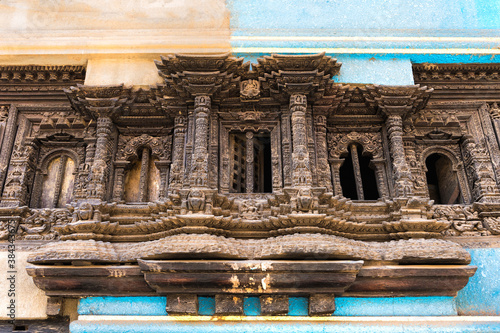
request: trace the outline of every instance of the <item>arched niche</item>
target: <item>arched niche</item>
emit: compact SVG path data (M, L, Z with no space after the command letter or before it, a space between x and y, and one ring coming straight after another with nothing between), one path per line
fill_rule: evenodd
M469 203L469 196L466 183L465 176L462 165L456 157L454 153L444 148L432 147L424 151L422 155L422 163L426 176L428 192L429 197L436 204L452 204Z
M77 156L73 151L67 150L57 150L52 152L43 158L35 176L35 187L34 196L31 201L31 206L37 208L62 208L73 201L75 176L78 165L78 160Z
M125 169L124 184L124 200L129 203L138 202L153 202L159 200L159 195L161 182L160 175L160 171L156 165L159 160L157 156L153 154L151 149L147 146L139 146L137 152L137 153L130 156L129 166Z

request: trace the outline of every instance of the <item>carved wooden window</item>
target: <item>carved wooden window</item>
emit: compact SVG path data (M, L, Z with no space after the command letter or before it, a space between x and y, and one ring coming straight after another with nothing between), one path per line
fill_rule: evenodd
M238 193L272 193L272 187L271 142L269 133L254 133L249 131L245 133L240 132L236 133L231 133L229 137L230 142L229 147L231 163L230 164L231 186L231 192Z
M427 157L426 162L426 173L428 190L430 199L434 200L435 204L454 204L463 203L463 197L461 193L460 187L457 175L453 168L452 161L447 157L439 153L435 153Z
M124 198L127 203L138 202L150 202L157 201L159 196L160 182L160 172L155 163L159 160L152 156L150 148L142 148L141 155L140 153L141 159L133 161L126 173L125 177Z
M348 149L348 153L342 165L339 170L343 196L354 200L375 200L379 198L379 194L377 186L377 182L374 170L371 161L371 157L362 155L363 149L360 145L354 143L349 145Z
M75 161L67 155L61 154L51 159L41 171L42 181L40 198L32 198L32 206L43 208L60 208L71 202L73 198L73 191L75 176Z

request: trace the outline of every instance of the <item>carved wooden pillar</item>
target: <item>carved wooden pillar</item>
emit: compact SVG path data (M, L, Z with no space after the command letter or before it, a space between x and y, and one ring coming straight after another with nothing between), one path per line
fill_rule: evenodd
M66 155L62 155L59 162L57 166L56 177L54 187L55 189L54 196L52 204L52 207L57 207L59 200L59 199L61 192L61 186L65 173L66 165L68 158Z
M326 187L328 192L332 192L333 189L332 184L332 179L331 175L330 168L328 161L326 129L326 116L316 116L314 120L315 127L316 145L317 164L318 182L318 187Z
M357 196L358 196L358 200L364 200L364 194L362 180L361 171L360 169L359 158L356 144L352 143L350 146L351 153L351 157L355 179Z
M497 184L500 184L500 148L499 144L500 126L500 109L496 103L490 106L486 104L482 105L479 110L479 115L481 120L481 124L484 132L487 146L491 156L491 161L493 165L496 177Z
M311 175L311 185L314 187L318 187L318 175L316 163L317 161L316 147L314 131L314 120L312 116L312 111L309 106L306 113L306 135L307 149L309 160L309 168Z
M75 200L82 200L88 197L88 188L89 176L92 164L94 159L96 147L96 138L88 137L84 139L86 143L85 152L85 158L79 166L78 170L78 174L75 178L75 183L74 196Z
M379 196L382 198L389 198L389 192L387 179L386 174L386 164L384 159L374 159L369 162L373 165L373 169L374 169L377 181Z
M115 162L114 177L114 183L113 196L112 201L117 202L121 202L125 199L123 197L124 195L124 184L125 168L131 163L127 161L117 161Z
M149 150L148 148L144 148L142 149L140 178L139 185L140 183L139 196L139 200L142 202L147 202L148 200L148 179L149 163L150 155Z
M209 121L208 121L211 105L211 98L205 95L195 96L195 108L194 110L195 126L194 149L191 163L192 163L190 179L190 186L195 187L208 187L208 127Z
M282 191L283 186L282 173L283 175L282 169L281 151L280 129L277 125L271 132L271 154L272 174L273 192L278 193Z
M292 166L291 147L291 141L290 118L289 109L282 109L281 112L281 141L283 164L283 182L285 187L292 186L292 174L291 170Z
M342 159L329 159L330 167L331 171L331 175L333 183L333 190L335 195L341 196L342 194L342 188L340 178L340 168L344 162L346 160Z
M167 194L169 190L170 169L170 165L171 165L170 161L156 161L155 164L158 169L160 173L160 181L158 199L159 201L163 201L167 198Z
M254 193L254 139L253 141L254 136L253 132L249 131L246 134L246 193Z
M410 171L406 161L403 140L403 124L401 114L389 114L386 121L387 129L389 137L389 146L393 164L393 170L395 182L395 193L396 197L405 197L412 194L412 188Z
M7 118L2 121L4 122L3 135L1 140L0 161L0 191L3 189L6 177L10 159L12 152L16 135L18 113L17 109L13 106L7 107L6 105L1 107L6 109L8 113Z
M229 147L230 146L229 139L229 131L221 122L219 131L220 133L220 168L219 177L220 189L221 193L228 193L230 190L230 175L232 174L230 170L230 157L232 153Z
M18 146L14 150L12 158L10 162L8 173L2 198L1 206L4 207L20 206L27 205L29 201L30 192L33 181L35 169L35 161L38 150L34 142L30 141Z
M491 165L490 158L486 151L485 147L478 146L471 135L467 135L463 137L462 146L465 167L468 172L472 189L472 193L474 201L487 202L498 201L499 193L497 185L494 179L494 173Z
M169 193L173 193L177 191L182 188L182 182L184 171L184 150L186 130L185 125L186 125L185 118L186 117L180 116L175 118L175 124L173 142L172 161L170 173L169 189Z
M305 95L299 94L295 94L290 97L290 106L292 130L292 186L312 186L312 177L309 164L309 156L307 146L306 114L307 100Z
M218 158L219 150L218 115L217 110L212 110L211 114L209 118L210 122L210 130L208 146L208 171L209 176L207 186L213 189L217 188L218 184L218 171L219 173Z
M99 114L97 121L96 137L97 135L95 154L91 170L90 179L88 186L89 190L88 197L90 199L106 200L106 191L108 183L109 169L109 163L111 156L111 136L113 123L110 116L107 114Z

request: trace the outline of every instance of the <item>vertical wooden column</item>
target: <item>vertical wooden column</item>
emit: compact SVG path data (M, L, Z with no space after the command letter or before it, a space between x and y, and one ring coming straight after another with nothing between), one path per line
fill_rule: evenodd
M169 193L173 193L179 190L182 186L182 182L184 171L184 148L186 132L185 123L185 117L181 116L175 118L175 124L173 142L172 161L170 173L169 188Z
M412 185L410 180L411 178L410 171L405 156L403 140L403 124L401 115L397 114L389 114L386 121L387 128L389 139L389 146L393 164L393 170L395 182L395 193L396 197L405 197L412 194Z
M351 144L350 147L351 153L351 157L355 179L357 196L358 196L358 200L364 200L364 194L362 180L361 171L360 169L359 158L356 144Z
M384 159L373 159L370 163L372 164L375 171L375 173L377 181L379 196L382 198L389 198L389 189L388 189L386 173L385 168L386 168L385 161Z
M88 196L88 184L90 171L93 164L93 160L95 155L96 143L96 139L92 137L87 137L84 139L86 143L85 152L85 160L81 162L78 168L78 174L76 178L75 177L74 197L77 201L86 199ZM119 200L122 200L121 196Z
M474 201L485 202L497 202L500 194L496 183L494 179L494 172L491 163L491 157L483 150L478 148L476 143L471 135L463 136L462 147L465 169L469 171L470 183L472 190L472 194Z
M120 162L115 162L115 166L114 173L115 173L114 182L113 194L112 201L116 202L120 202L123 201L124 189L124 185L125 167L131 162L125 161L118 161Z
M253 132L249 131L246 134L246 193L254 193L254 136Z
M283 185L283 176L282 178L283 173L282 162L281 155L282 157L280 130L279 126L276 126L271 132L271 153L272 175L272 182L273 186L272 191L275 193L282 191Z
M495 173L496 179L497 184L500 184L500 148L499 144L500 126L500 109L495 102L491 107L484 103L479 109L479 115L481 122L481 126L483 130L486 144L491 157L491 162Z
M307 146L306 115L307 100L306 95L300 94L295 94L290 97L290 106L292 130L292 186L312 186L312 177L309 164L309 156Z
M334 194L337 196L342 196L342 188L340 178L340 168L345 161L344 159L329 159L333 188Z
M16 133L18 113L17 108L10 106L8 110L8 115L5 124L2 141L0 153L0 192L4 186L11 155L14 144Z
M330 170L330 166L328 162L327 139L326 120L325 116L320 115L314 118L316 145L317 166L318 180L318 186L327 188L327 192L333 192L332 183L332 179Z
M291 168L292 168L291 145L291 140L290 119L289 110L284 107L281 111L281 143L280 141L283 164L283 179L284 187L292 186L292 173Z
M58 164L57 169L56 178L54 186L55 190L54 196L52 204L52 207L58 207L58 204L61 192L61 186L65 175L66 165L68 157L66 155L62 155Z
M140 179L139 183L140 185L139 194L139 198L141 202L147 202L148 200L148 183L149 161L149 156L150 158L149 149L147 148L143 148L142 151L141 162Z
M209 96L205 95L195 97L194 111L195 125L194 150L192 160L190 183L192 187L208 187L208 119L211 108L211 100Z
M90 181L88 186L90 190L87 197L90 199L106 200L106 189L108 184L109 166L109 161L111 157L110 147L111 143L111 136L113 123L110 116L106 114L102 114L98 116L96 134L97 137L95 154L91 171Z

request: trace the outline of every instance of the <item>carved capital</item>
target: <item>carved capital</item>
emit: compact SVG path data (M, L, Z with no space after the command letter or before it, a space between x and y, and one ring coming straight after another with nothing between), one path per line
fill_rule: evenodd
M74 108L85 116L95 119L102 117L116 118L120 115L124 108L131 104L134 100L135 96L132 92L131 88L125 88L122 83L121 85L111 86L92 86L78 85L69 89L64 90L68 97Z
M361 89L366 103L370 106L378 108L379 112L386 116L397 115L404 117L421 109L426 105L431 93L434 89L419 85L403 86L392 86L368 85Z

